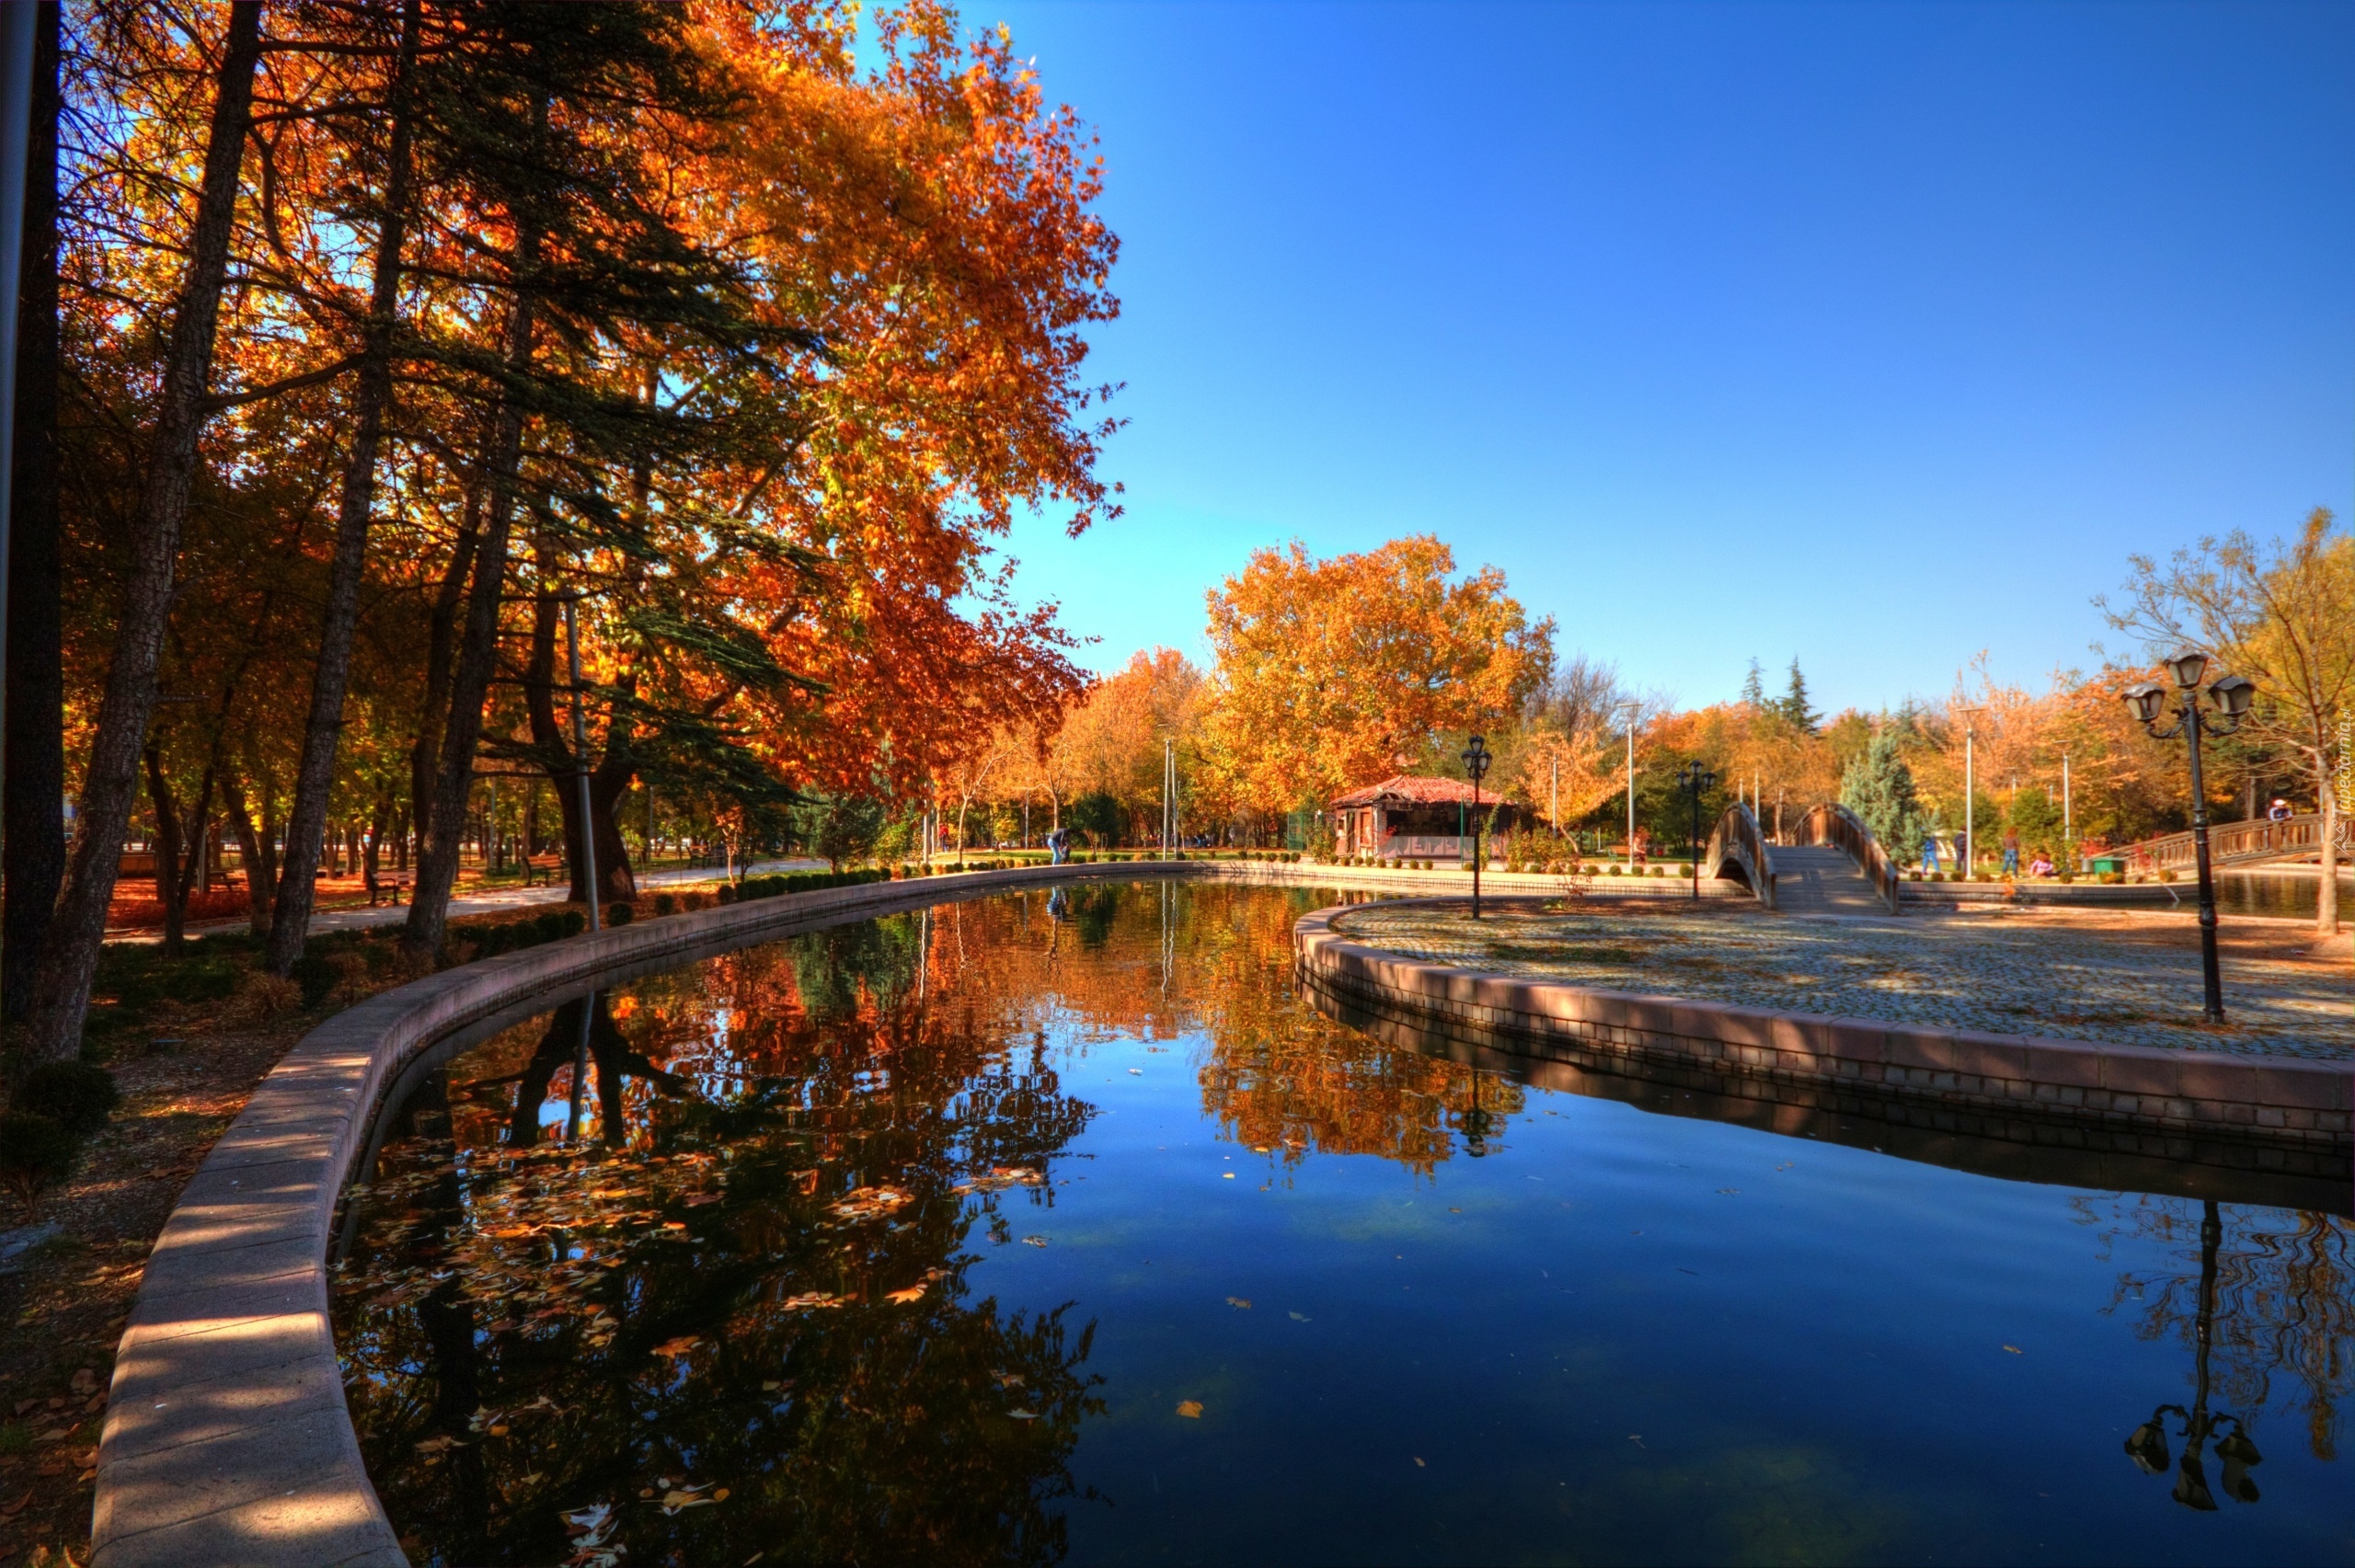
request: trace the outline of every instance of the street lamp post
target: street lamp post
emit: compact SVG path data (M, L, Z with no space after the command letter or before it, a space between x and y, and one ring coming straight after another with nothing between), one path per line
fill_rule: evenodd
M1474 734L1461 758L1474 790L1473 811L1473 868L1474 881L1472 916L1476 921L1480 917L1480 885L1482 853L1479 784L1493 760L1481 735Z
M2204 654L2188 650L2165 661L2179 692L2176 724L2163 730L2158 726L2167 695L2158 682L2140 682L2121 694L2133 715L2154 738L2164 740L2184 735L2188 745L2201 937L2205 1021L2216 1024L2223 1022L2209 835L2209 818L2204 795L2201 751L2202 731L2226 736L2236 731L2249 710L2256 686L2244 677L2225 674L2207 688L2219 716L2202 719L2199 689L2209 663Z
M1692 898L1697 900L1701 848L1699 836L1701 801L1703 795L1717 784L1717 776L1698 760L1691 762L1678 776L1679 786L1690 795L1692 826Z
M1636 801L1634 786L1635 768L1634 739L1634 720L1639 705L1630 701L1617 705L1617 712L1625 715L1626 748L1626 778L1627 820L1626 856L1629 875L1633 875L1636 842Z

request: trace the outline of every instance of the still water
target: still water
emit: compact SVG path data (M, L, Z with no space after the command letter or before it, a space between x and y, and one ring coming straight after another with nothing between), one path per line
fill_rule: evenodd
M752 948L605 991L471 1047L414 1087L352 1206L336 1322L369 1471L414 1560L437 1563L2355 1562L2355 1481L2340 1455L2355 1379L2355 1244L2338 1214L2003 1181L1849 1147L1526 1087L1319 1017L1292 990L1289 929L1320 897L1290 890L1139 883L980 898ZM2206 1421L2196 1483L2177 1469L2186 1419Z

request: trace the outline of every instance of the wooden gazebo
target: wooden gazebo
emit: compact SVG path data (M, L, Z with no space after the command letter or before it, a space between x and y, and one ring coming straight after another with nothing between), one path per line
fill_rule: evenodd
M1418 859L1464 859L1469 854L1473 825L1474 786L1457 779L1401 774L1338 797L1331 803L1337 852L1343 858ZM1481 791L1477 807L1484 816L1501 808L1497 826L1510 828L1514 813L1493 791Z

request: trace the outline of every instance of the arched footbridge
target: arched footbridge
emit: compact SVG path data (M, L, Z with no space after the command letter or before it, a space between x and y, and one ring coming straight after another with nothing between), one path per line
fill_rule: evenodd
M2216 867L2246 867L2269 863L2319 860L2324 847L2324 818L2318 813L2296 814L2280 821L2257 818L2213 826L2210 829L2211 862ZM2165 870L2190 871L2197 865L2194 833L2183 831L2133 843L2104 853L2123 858L2130 872L2147 874ZM2350 855L2350 820L2342 813L2334 829L2338 860L2344 865Z
M1737 804L1722 815L1708 841L1700 871L1704 876L1740 881L1764 904L1784 912L1868 915L1893 914L1899 910L1901 880L1896 867L1873 834L1850 809L1835 804L1820 805L1803 815L1782 843L1770 843L1748 807Z

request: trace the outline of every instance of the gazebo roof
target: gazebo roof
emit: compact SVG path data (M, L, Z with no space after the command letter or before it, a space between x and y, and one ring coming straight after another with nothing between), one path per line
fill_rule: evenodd
M1466 782L1449 778L1406 775L1400 774L1339 796L1332 804L1335 810L1376 807L1401 807L1474 803L1474 786ZM1498 804L1499 798L1492 792L1484 792L1480 797L1480 804Z

